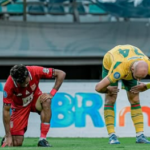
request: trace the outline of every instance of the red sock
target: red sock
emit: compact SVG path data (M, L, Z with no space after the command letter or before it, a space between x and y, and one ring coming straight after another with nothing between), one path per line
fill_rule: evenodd
M40 138L46 138L48 132L50 128L50 124L46 123L41 123L41 133Z

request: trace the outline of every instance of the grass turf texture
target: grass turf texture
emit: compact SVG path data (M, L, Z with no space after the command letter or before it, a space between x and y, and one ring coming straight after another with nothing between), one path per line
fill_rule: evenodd
M150 144L136 144L135 142L135 138L119 138L119 141L122 143L117 145L112 145L108 144L108 138L46 138L53 147L45 148L48 150L85 150L134 150L150 150ZM25 138L24 142L22 147L6 147L3 149L8 150L27 150L31 149L32 150L41 150L44 148L37 147L38 139L39 138ZM150 141L150 138L148 138L149 139Z

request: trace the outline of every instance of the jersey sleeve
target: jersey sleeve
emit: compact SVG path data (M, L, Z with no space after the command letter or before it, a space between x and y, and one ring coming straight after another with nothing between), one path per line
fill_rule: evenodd
M115 62L111 67L109 71L108 76L107 76L111 83L114 83L121 79L125 76L124 64L121 62Z
M54 69L52 68L48 68L37 66L34 66L30 67L26 67L29 68L29 72L31 69L32 72L40 78L49 78L47 79L52 78L54 77Z
M13 92L12 91L11 84L12 84L9 79L8 79L5 84L3 92L3 103L7 105L7 104L11 104L12 102Z

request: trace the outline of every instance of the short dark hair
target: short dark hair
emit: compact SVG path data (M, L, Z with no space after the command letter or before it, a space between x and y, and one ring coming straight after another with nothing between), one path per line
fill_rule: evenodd
M20 64L21 65L16 65L11 68L10 73L10 74L14 81L18 83L22 83L25 82L26 79L29 75L29 73L27 69L24 65Z

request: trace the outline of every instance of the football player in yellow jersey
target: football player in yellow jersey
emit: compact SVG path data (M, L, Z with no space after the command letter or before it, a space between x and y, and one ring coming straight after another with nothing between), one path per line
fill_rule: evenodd
M148 73L148 57L138 48L134 46L130 45L118 45L106 53L103 60L102 78L104 78L96 85L95 90L100 93L106 93L105 96L104 117L106 125L107 130L109 135L109 143L112 144L120 144L120 143L115 134L114 123L114 106L117 96L118 90L119 92L118 85L118 80L122 80L122 88L126 89L128 98L131 105L131 117L133 121L135 127L136 133L136 143L146 143L150 144L150 140L149 142L145 137L143 133L143 116L140 104L139 97L139 92L132 93L135 91L131 91L131 87L136 87L141 79L146 77ZM147 89L146 85L143 84L143 91Z

